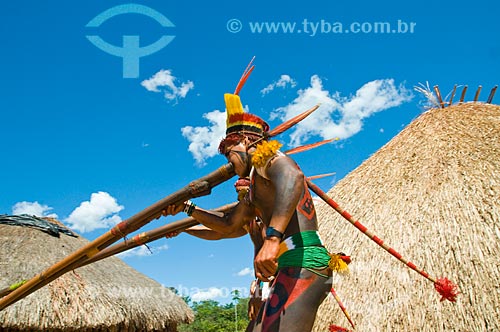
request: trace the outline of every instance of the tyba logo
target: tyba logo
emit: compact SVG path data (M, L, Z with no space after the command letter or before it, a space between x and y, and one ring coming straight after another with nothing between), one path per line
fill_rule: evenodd
M123 78L135 78L139 77L139 62L140 58L157 52L162 49L172 41L176 37L171 35L164 35L154 43L140 48L140 36L134 35L124 35L122 48L108 43L96 35L87 35L86 38L98 48L107 53L123 59ZM147 6L136 4L125 4L116 6L106 10L98 15L89 22L85 27L98 27L109 19L121 14L139 14L147 16L155 20L163 27L176 27L173 23L161 13Z

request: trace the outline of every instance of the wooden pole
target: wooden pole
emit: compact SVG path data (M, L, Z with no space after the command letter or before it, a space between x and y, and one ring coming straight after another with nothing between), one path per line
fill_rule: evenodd
M147 243L155 241L164 237L169 233L177 231L182 231L188 228L199 224L200 223L193 218L189 217L165 225L150 231L141 233L126 241L112 246L105 249L90 259L84 264L86 265L117 254L134 248ZM237 203L236 202L212 210L218 212L226 212L235 207Z
M210 194L212 188L234 176L234 169L232 164L228 163L209 174L197 180L192 182L187 186L152 205L126 220L120 223L107 232L65 258L34 277L8 295L0 300L0 310L1 310L30 294L42 284L47 284L60 276L62 271L70 271L80 266L87 260L91 258L110 245L119 239L136 230L161 215L162 211L172 204L178 204L192 198Z
M488 98L487 101L488 104L491 104L493 100L495 93L498 87L496 84L492 89Z
M483 86L479 85L474 98L474 102L477 102L478 98L479 98L480 92L482 88L482 87Z
M374 242L394 257L419 274L428 280L434 283L435 288L439 293L442 296L441 301L445 299L455 303L458 293L458 287L446 278L442 278L436 279L432 277L426 272L418 267L416 265L405 258L393 248L387 245L384 241L369 230L344 209L343 209L331 198L317 186L307 179L306 180L307 186L315 193L326 203L341 215L345 219L351 223L355 227Z
M466 85L465 85L462 91L461 96L459 102L459 104L462 104L464 100L465 96L468 86Z
M449 101L448 106L451 106L453 101L454 96L457 88L457 85L455 84L450 97Z
M440 104L440 107L443 108L444 108L444 103L442 99L440 91L438 85L436 85L433 87L436 95Z
M90 258L87 259L78 266L70 268L66 268L58 272L54 277L57 278L72 270L79 268L106 258L132 249L145 244L155 241L164 237L169 233L177 231L182 231L188 228L199 224L200 223L193 218L189 217L165 225L150 231L141 233L129 239L106 248ZM217 212L225 212L233 208L237 203L232 203L213 210ZM48 281L44 281L32 289L33 292L41 288L50 282ZM1 298L9 294L14 290L5 289L0 292L0 298Z

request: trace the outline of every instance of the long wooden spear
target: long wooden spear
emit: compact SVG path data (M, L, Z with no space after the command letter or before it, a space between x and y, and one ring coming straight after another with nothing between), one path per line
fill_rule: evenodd
M136 230L161 215L162 211L172 204L183 202L191 198L198 197L210 194L212 188L229 179L234 175L233 165L228 163L209 174L191 183L185 187L161 200L136 214L128 219L118 224L109 231L99 237L34 277L8 295L0 300L0 310L1 310L23 298L39 288L39 285L48 283L60 276L62 271L69 271L79 266L119 239Z
M418 268L415 264L402 257L402 255L392 248L387 245L383 240L379 238L358 221L353 218L349 213L341 208L337 203L318 187L312 183L309 179L306 179L308 187L321 198L330 206L340 214L354 226L378 245L391 254L391 255L399 260L411 269L415 271L430 281L434 283L434 286L437 292L442 296L441 301L446 299L454 303L458 294L458 290L456 285L446 278L435 279L423 270Z
M199 224L200 223L193 218L190 217L175 221L147 232L144 232L122 242L115 244L100 251L95 255L83 261L77 267L68 267L56 273L53 277L55 279L70 271L101 260L151 242L155 241L164 237L169 233L178 231L182 231L188 228ZM23 282L15 284L8 288L0 290L0 298L12 293L15 289L23 284ZM212 211L225 212L234 207L237 203L233 203L215 209ZM41 288L51 281L44 280L33 288L32 291L33 292Z
M186 230L187 228L200 224L195 218L190 217L175 221L150 231L141 233L126 241L114 245L105 249L88 260L85 264L86 265L114 255L157 240L165 237L168 233ZM235 202L215 209L210 211L222 212L226 212L235 207L237 203Z

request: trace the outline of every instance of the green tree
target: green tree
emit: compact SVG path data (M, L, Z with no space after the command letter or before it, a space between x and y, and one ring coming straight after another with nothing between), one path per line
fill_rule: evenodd
M233 302L223 305L219 304L217 301L209 300L191 303L191 307L195 314L195 319L193 323L189 324L184 324L179 327L179 332L229 332L240 331L244 331L249 321L247 315L248 298L240 298L234 299L233 295ZM238 318L235 325L235 316L239 317Z
M168 287L168 289L170 289L174 294L179 296L183 299L186 304L189 304L191 302L191 298L190 297L186 295L187 296L182 296L175 287Z
M238 330L238 316L237 312L238 306L238 302L240 299L240 292L237 290L233 290L231 293L233 296L232 300L234 301L234 305L235 321L235 332L239 331Z

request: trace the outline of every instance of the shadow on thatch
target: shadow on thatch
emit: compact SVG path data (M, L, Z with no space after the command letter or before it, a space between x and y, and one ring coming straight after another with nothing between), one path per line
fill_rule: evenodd
M0 331L149 331L177 332L177 327L180 323L193 321L192 311L182 299L163 286L133 269L118 258L110 257L105 260L86 266L64 275L30 295L0 312ZM8 225L0 225L0 289L4 289L14 283L24 279L29 279L88 243L86 239L60 234L59 238L33 228Z
M327 193L331 197L389 245L432 276L439 277L445 276L457 283L461 293L456 303L440 302L432 283L406 267L372 242L324 203L317 203L321 237L331 252L342 251L351 256L350 274L346 277L334 276L334 287L350 313L359 331L500 331L500 271L499 264L500 238L500 106L479 103L466 103L439 109L431 109L423 114ZM314 331L326 331L330 324L348 327L348 323L333 299L327 299L319 309Z

